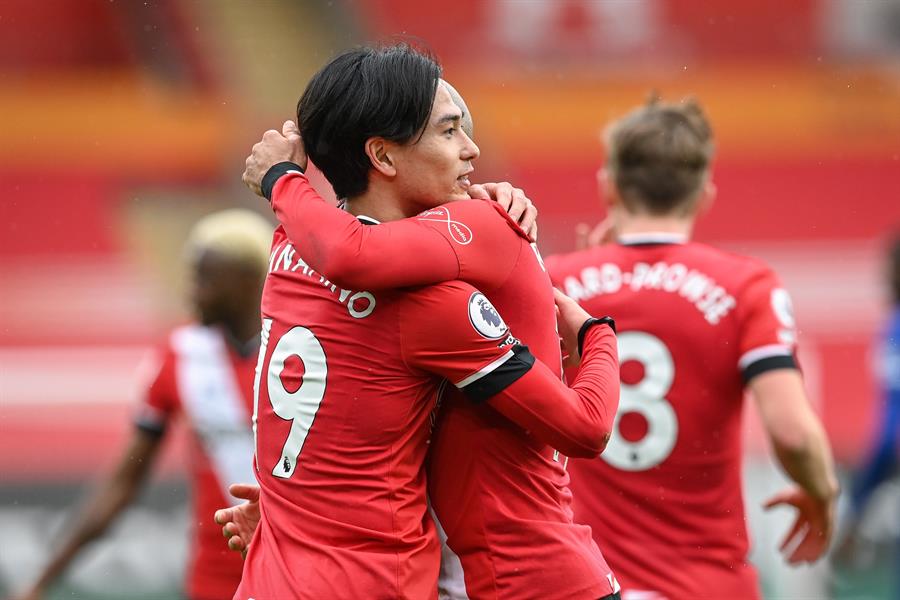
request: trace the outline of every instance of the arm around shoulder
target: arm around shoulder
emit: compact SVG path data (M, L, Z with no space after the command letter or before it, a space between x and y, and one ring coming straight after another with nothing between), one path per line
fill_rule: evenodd
M386 289L429 284L455 279L459 273L459 265L454 250L443 237L414 219L404 219L383 224L365 225L352 215L326 202L316 191L305 176L299 173L288 173L275 182L272 198L272 207L292 243L306 263L334 283L346 289Z

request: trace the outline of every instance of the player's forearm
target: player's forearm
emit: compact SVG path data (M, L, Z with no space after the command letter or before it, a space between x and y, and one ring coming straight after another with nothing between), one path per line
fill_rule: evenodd
M839 491L833 461L828 441L821 426L817 421L808 425L805 431L796 436L791 443L785 443L773 438L775 454L788 476L812 497L823 502L833 500Z
M774 369L751 378L749 386L760 410L760 415L779 461L789 476L812 497L822 500L834 499L838 489L830 447L823 428L807 399L800 373L795 369Z
M36 585L44 589L60 576L83 548L104 533L109 526L134 497L135 485L132 491L117 481L108 482L85 507L76 519L73 529L64 542L52 556L51 560L41 574Z
M276 184L272 198L272 207L292 243L306 263L334 283L346 289L385 289L435 283L457 278L459 267L454 252L445 239L410 222L400 221L378 226L368 226L361 223L352 215L328 204L315 190L305 176L297 174L283 175Z
M328 205L316 191L305 176L297 174L290 174L280 177L274 188L271 203L276 216L302 258L311 267L342 287L367 287L357 279L365 270L358 252L366 234L361 223L350 214Z
M148 472L160 445L161 436L136 429L134 435L113 473L101 486L79 512L64 542L53 555L49 563L40 576L39 585L45 587L62 573L83 547L102 535L119 514L132 502Z
M570 389L542 363L536 362L527 374L489 401L491 406L544 442L568 456L590 458L597 456L606 448L618 404L619 386L615 336L607 327L596 327L587 335L583 368Z
M608 325L598 325L588 330L585 336L580 370L571 385L571 389L579 396L592 421L602 434L602 443L598 450L597 454L601 453L605 448L611 435L619 402L620 385L619 366L616 335Z

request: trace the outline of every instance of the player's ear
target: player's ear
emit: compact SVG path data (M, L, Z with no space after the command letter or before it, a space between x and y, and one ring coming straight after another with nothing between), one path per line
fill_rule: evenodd
M364 147L367 156L375 170L388 177L392 177L396 175L396 168L392 160L390 143L382 137L373 137L366 140Z
M617 191L614 186L613 179L610 172L603 166L597 170L596 176L599 194L601 198L609 208L615 207L620 201Z
M709 179L704 185L697 207L697 214L703 214L709 211L713 204L717 194L717 186Z

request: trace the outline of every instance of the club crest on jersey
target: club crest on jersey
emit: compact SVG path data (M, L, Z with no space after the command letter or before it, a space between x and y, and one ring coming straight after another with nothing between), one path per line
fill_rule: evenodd
M796 323L792 303L789 293L784 288L777 288L772 290L771 295L771 303L773 311L782 327L778 332L779 339L783 344L792 345L796 343Z
M452 219L449 210L445 207L438 207L421 212L417 218L421 221L430 221L446 223L450 237L457 243L461 245L467 245L472 241L473 233L471 229L463 223Z
M499 339L507 335L509 329L498 312L487 298L481 292L474 292L469 299L468 308L469 318L472 325L479 334L488 339Z

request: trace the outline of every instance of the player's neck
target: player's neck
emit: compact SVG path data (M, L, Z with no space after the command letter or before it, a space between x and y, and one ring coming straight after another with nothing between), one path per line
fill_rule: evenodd
M407 214L404 210L405 206L391 195L384 193L377 189L370 189L366 193L344 201L344 209L355 216L366 216L381 222L388 222L402 219L417 213Z
M627 214L618 214L615 223L615 230L617 235L628 235L658 233L662 233L678 235L689 239L692 234L694 221L693 217L676 217Z

